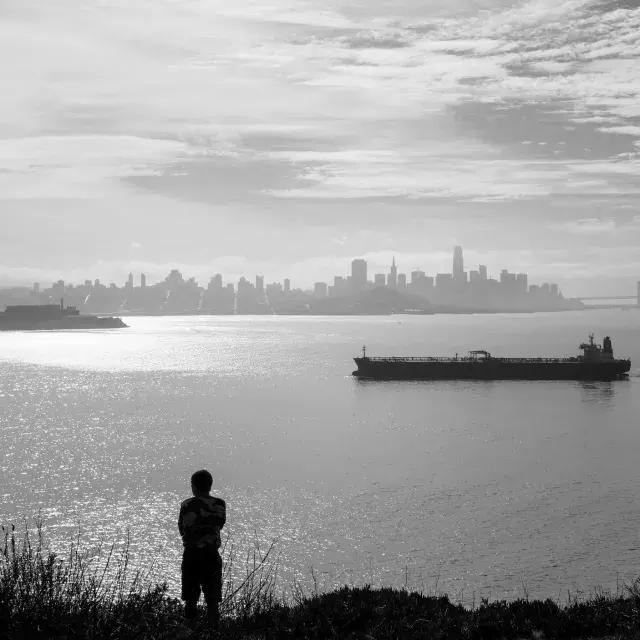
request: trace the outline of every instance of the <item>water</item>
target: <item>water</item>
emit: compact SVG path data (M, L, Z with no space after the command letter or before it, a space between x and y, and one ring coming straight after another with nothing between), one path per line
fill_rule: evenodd
M640 554L640 427L637 419L640 407L640 313L635 310L595 310L554 314L356 317L220 317L130 318L131 329L116 331L0 333L0 436L0 518L4 523L42 515L51 545L63 549L78 526L86 547L122 539L129 529L135 561L176 586L180 551L176 520L180 501L188 495L188 476L203 466L213 471L216 492L228 500L228 531L238 551L276 539L283 584L297 579L308 585L312 566L320 588L365 583L442 591L467 604L482 597L562 597L571 592L613 587L637 577ZM371 355L449 355L481 347L500 355L572 355L590 331L611 334L616 355L632 357L632 378L617 382L523 382L517 381L359 382L351 377L352 359L365 343Z

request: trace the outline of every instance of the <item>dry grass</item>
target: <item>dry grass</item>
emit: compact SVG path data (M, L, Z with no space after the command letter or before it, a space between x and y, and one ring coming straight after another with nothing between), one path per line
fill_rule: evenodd
M600 594L584 600L573 600L562 606L551 600L485 601L470 609L450 602L446 596L426 596L401 590L345 587L332 593L303 592L298 586L289 602L276 595L277 563L273 558L274 544L263 550L257 546L243 555L227 547L222 631L216 637L243 640L294 638L407 639L496 640L506 638L593 638L640 639L640 581L628 586L621 595ZM64 558L47 551L40 522L32 535L27 529L3 528L0 544L0 639L134 639L205 638L211 635L202 622L184 623L181 602L168 596L166 585L153 583L148 576L130 569L128 540L118 551L113 545L101 554L84 555L76 539ZM244 570L237 571L239 562Z

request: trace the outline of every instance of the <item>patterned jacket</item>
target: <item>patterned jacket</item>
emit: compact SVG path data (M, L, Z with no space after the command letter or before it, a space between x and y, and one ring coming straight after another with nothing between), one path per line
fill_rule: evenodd
M218 549L221 545L220 532L226 521L226 505L224 500L213 496L199 496L187 499L181 505L178 522L178 527L185 547L196 548Z

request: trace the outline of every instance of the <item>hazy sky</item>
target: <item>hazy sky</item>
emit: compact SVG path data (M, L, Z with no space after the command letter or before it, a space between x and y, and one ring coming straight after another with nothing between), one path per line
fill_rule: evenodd
M350 258L364 255L376 271L395 255L401 270L450 271L452 245L463 244L468 266L482 260L494 274L502 267L528 271L534 281L553 279L569 294L634 292L640 271L640 0L526 0L514 3L491 0L0 0L0 283L96 278L122 280L130 269L147 271L152 281L175 266L203 281L217 270L230 277L263 273L268 281L289 276L299 285L346 271Z

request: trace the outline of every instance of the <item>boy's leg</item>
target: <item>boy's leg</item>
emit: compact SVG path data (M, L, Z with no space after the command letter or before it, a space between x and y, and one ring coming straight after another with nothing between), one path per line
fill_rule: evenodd
M185 607L184 614L186 619L194 619L197 615L197 603L200 596L199 565L197 554L193 550L185 548L183 553L183 557L181 569L182 579L182 599L185 603Z
M206 558L201 565L202 572L201 577L202 590L207 606L208 621L211 626L218 628L220 619L219 610L219 603L222 598L222 560L217 550L206 554Z

